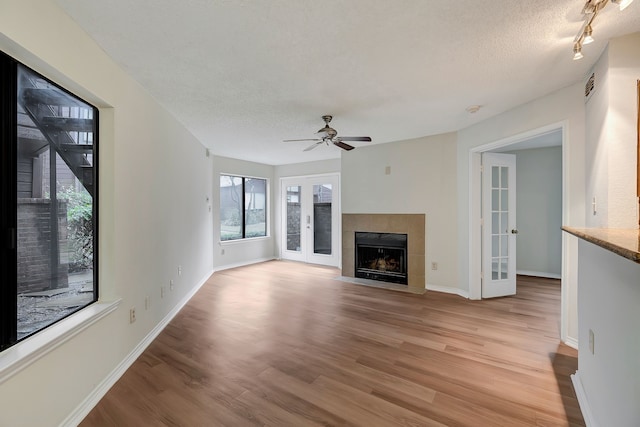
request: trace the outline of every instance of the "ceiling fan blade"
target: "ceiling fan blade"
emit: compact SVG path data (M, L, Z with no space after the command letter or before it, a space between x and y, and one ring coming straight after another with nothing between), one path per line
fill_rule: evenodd
M314 139L299 139L283 140L283 142L293 142L310 141L321 141L323 140L316 138L312 138Z
M369 137L345 137L341 136L340 139L340 140L345 141L355 141L370 142L373 140Z
M302 151L309 151L315 148L321 144L322 144L323 140L321 140L317 142Z
M354 149L355 147L352 146L348 144L346 144L340 141L333 141L333 144L345 150L349 151Z

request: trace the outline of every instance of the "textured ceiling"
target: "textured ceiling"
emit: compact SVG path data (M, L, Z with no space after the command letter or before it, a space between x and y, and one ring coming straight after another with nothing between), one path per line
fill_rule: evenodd
M374 143L384 143L458 130L583 79L611 37L640 31L640 0L621 12L610 3L594 22L595 43L584 47L584 60L572 61L573 39L582 26L581 12L584 2L573 0L322 0L55 0L120 66L142 85L215 154L274 165L340 157L339 147L323 145L312 151L303 152L309 143L281 143L283 139L311 138L323 124L321 115L333 114L332 126L343 136L371 136ZM464 110L475 103L484 107L473 115Z

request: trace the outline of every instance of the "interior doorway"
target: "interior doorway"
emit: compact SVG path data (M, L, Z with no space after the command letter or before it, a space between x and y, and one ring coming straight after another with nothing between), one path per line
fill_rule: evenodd
M560 260L559 275L551 275L539 274L543 277L564 278L566 253L565 246L565 239L559 228L566 218L567 214L567 208L564 196L566 189L565 170L566 158L563 154L566 130L564 123L558 123L507 138L470 149L470 211L469 228L471 235L470 258L470 298L483 298L482 291L483 277L492 272L485 272L482 263L483 244L482 183L481 174L483 153L496 152L508 152L512 153L516 151L555 146L562 156L561 163L560 203L561 207L558 230L561 248L554 256ZM566 334L567 307L565 303L565 296L566 290L563 283L561 291L563 302L561 306L561 333L564 341ZM521 225L518 223L518 231L522 232ZM485 218L484 223L490 220Z

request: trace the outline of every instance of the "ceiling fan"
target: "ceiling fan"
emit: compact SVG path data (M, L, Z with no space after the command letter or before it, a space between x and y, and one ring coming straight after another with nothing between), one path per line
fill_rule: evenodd
M370 137L349 137L337 136L337 131L329 126L332 119L332 115L325 115L321 117L325 121L325 126L315 133L321 135L317 138L309 139L304 139L284 140L284 142L314 141L314 144L302 151L309 151L324 143L327 145L330 143L348 151L354 149L354 146L345 143L342 141L351 141L370 142L372 141Z

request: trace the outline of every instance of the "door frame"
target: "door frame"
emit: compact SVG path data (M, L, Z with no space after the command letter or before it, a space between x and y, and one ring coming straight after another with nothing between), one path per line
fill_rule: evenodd
M337 172L319 174L290 176L284 176L279 178L279 197L278 204L280 212L280 219L279 224L280 232L278 237L279 253L279 259L287 259L282 256L286 250L286 220L286 191L284 191L284 185L285 181L319 180L324 178L335 179L336 183L336 191L333 192L332 203L335 207L335 218L332 212L332 241L333 251L335 255L335 263L325 264L320 264L341 268L342 257L341 253L342 249L341 208L341 174ZM301 262L309 262L305 253L304 260L298 260Z
M490 151L508 146L552 131L561 130L562 134L562 224L568 224L570 219L570 208L567 197L568 185L567 181L569 162L567 138L568 121L562 121L528 131L478 146L469 149L469 216L468 227L470 240L469 247L469 299L481 300L482 255L481 204L482 197L481 178L481 153ZM562 233L561 288L561 340L569 345L577 347L577 343L567 341L568 333L569 304L567 292L567 279L569 275L569 260L575 258L575 246L570 244L567 233Z

